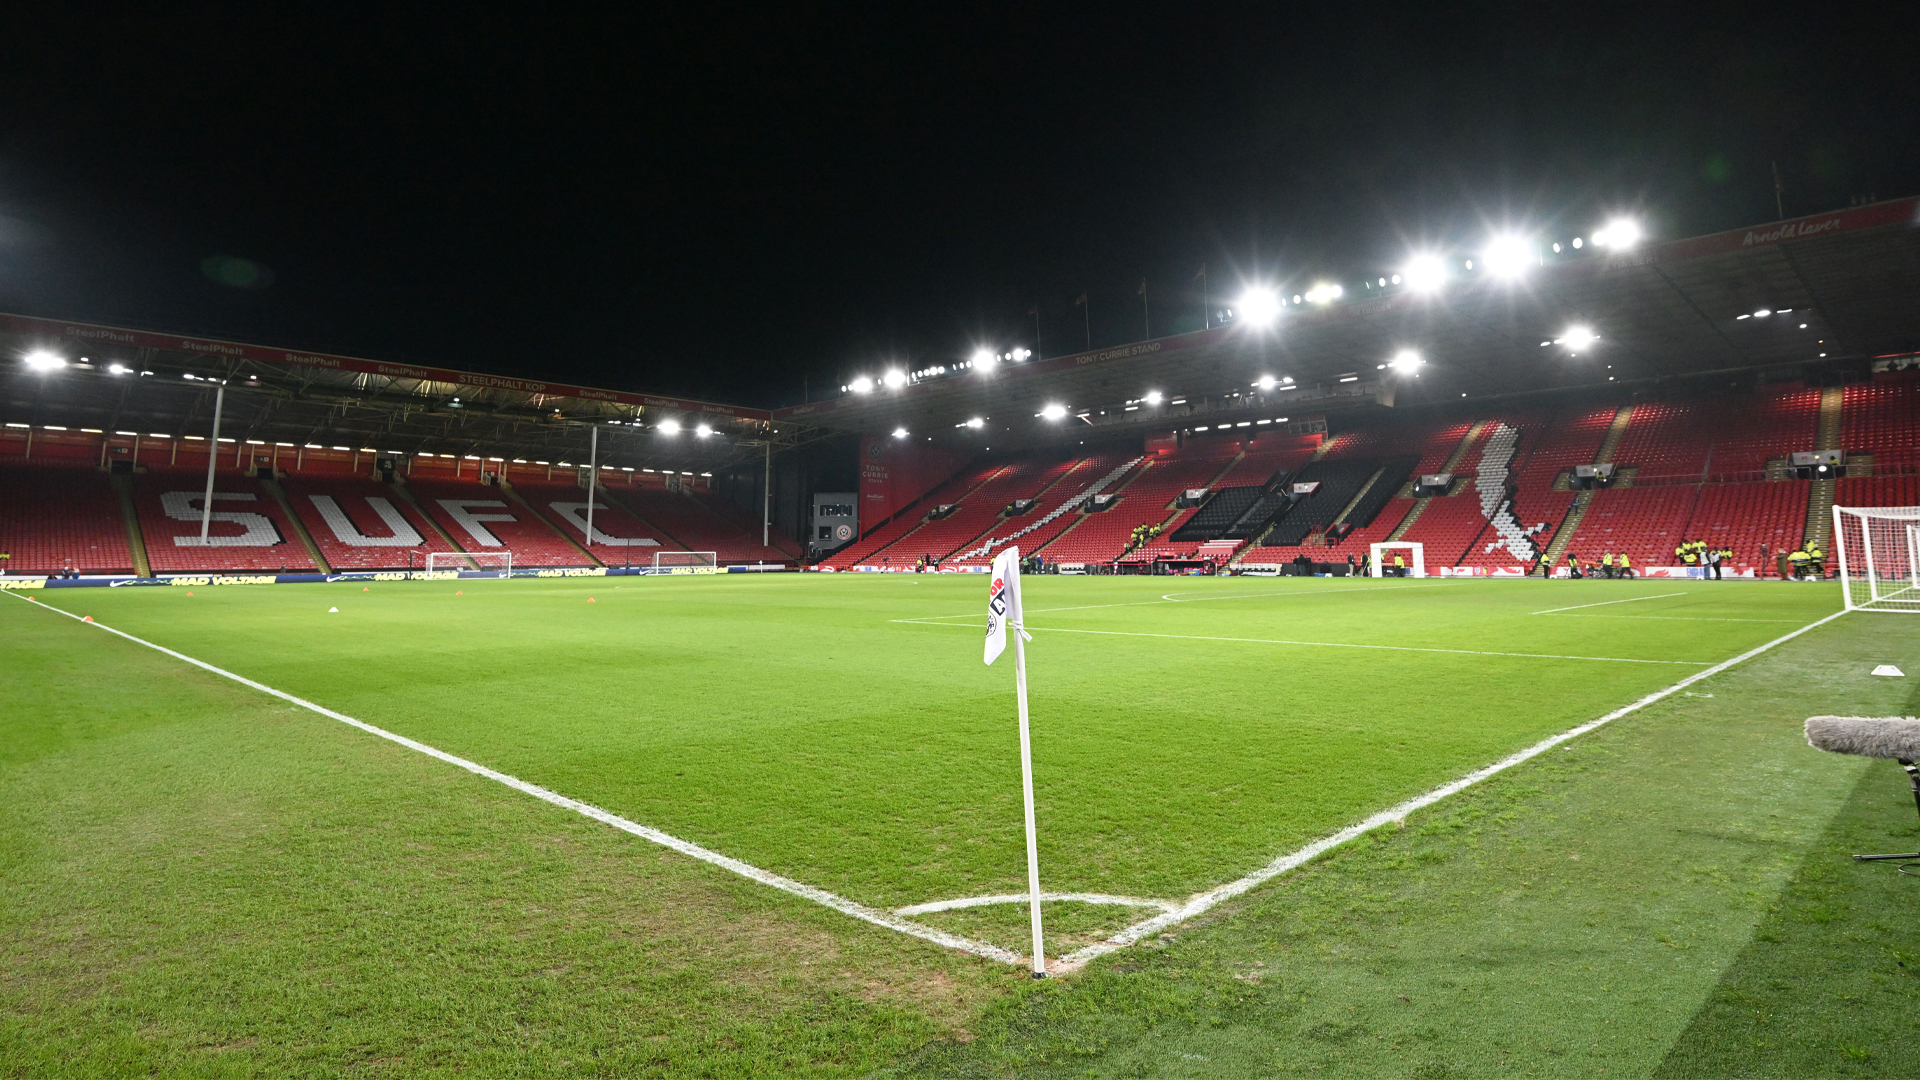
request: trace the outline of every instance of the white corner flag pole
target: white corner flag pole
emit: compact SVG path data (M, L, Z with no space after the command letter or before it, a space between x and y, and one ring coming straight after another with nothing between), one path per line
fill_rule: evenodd
M1019 548L1010 546L995 558L992 570L985 662L990 665L1005 648L1008 627L1013 628L1020 749L1022 772L1032 946L1033 978L1046 978L1041 892L1037 852L1037 833L1034 800L1024 643L1031 636L1025 631L1020 591Z

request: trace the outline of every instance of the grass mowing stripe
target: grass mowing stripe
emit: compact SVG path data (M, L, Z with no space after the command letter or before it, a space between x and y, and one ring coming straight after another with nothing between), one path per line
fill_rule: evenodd
M1132 945L1148 935L1189 920L1227 900L1295 868L1332 849L1466 789L1537 756L1783 644L1848 613L1843 609L1645 696L1617 710L1553 736L1457 780L1378 813L1358 823L1279 858L1251 874L1195 897L1181 908L1131 926L1104 941L1091 944L1064 957L1063 964L1080 965L1109 952Z
M1301 589L1208 597L1198 597L1188 600L1173 599L1176 594L1163 594L1160 600L1150 601L1029 609L1027 614L1104 609L1253 598L1296 597L1315 598L1320 596L1361 594L1380 595L1396 595L1401 592L1418 589L1450 587L1445 584L1413 586L1390 590L1365 588ZM926 616L930 620L976 617L975 611L945 616ZM896 622L910 622L919 620L892 620Z
M1672 597L1686 595L1680 591L1675 593L1636 597L1571 606L1529 613L1535 615L1541 615L1582 609L1586 608Z
M1316 642L1312 641L1112 631L1047 627L1028 627L1032 631L1047 633L1065 633L1239 643L1256 643L1311 647L1336 648L1563 660L1691 666L1706 666L1707 662L1528 653L1349 643ZM982 628L966 624L931 622L914 619L890 620L899 623L974 629Z
M650 827L362 721L93 620L20 596L21 601L97 628L326 717L351 726L654 843L873 924L951 948L1010 964L1024 964L1026 959L1006 949L915 923L737 860Z

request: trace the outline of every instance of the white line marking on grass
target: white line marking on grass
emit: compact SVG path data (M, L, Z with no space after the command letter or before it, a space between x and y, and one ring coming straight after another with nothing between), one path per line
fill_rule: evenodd
M1418 589L1454 587L1444 583L1424 586L1407 586L1398 589L1344 588L1279 590L1254 594L1230 594L1221 596L1199 597L1188 600L1173 599L1173 594L1164 594L1161 600L1154 601L1074 606L1027 610L1027 614L1159 605L1165 603L1188 603L1251 598L1296 597L1315 597L1331 595L1362 594L1385 596ZM945 616L929 616L912 619L895 619L890 622L907 623L978 616L976 611Z
M1563 614L1559 617L1653 620L1664 621L1709 621L1767 623L1791 623L1797 620L1787 619L1738 618L1731 617L1675 616L1647 616L1600 614Z
M873 924L951 948L1010 964L1026 964L1029 960L1009 950L919 924L751 865L588 804L370 724L95 621L86 624L285 701L502 784L546 802L573 811L633 835ZM33 605L81 622L83 618L43 602Z
M1062 958L1062 967L1080 966L1094 958L1134 944L1146 936L1181 923L1372 830L1402 820L1413 813L1527 761L1559 745L1579 737L1767 651L1842 616L1846 611L1838 611L1643 697L1619 709L1551 737L1445 785L1401 803L1277 859L1249 875L1197 895L1177 909L1127 928L1101 942L1093 943Z
M1550 654L1350 643L1336 643L1300 640L1188 635L1027 626L1028 630L1038 633L1063 633L1236 643L1253 643L1308 647L1345 648L1351 649L1565 660L1688 666L1708 666L1708 662ZM918 620L891 620L895 622L980 630L985 624L929 623Z
M915 915L1000 904L1028 904L1029 894L1011 894L980 896L938 901L895 909L895 915ZM1093 904L1159 908L1164 911L1174 911L1180 907L1180 902L1160 899L1142 898L1093 893L1056 893L1042 892L1042 902L1079 902Z
M1535 615L1540 615L1582 609L1597 606L1602 606L1687 595L1684 591L1675 593L1636 597L1545 610L1529 613Z

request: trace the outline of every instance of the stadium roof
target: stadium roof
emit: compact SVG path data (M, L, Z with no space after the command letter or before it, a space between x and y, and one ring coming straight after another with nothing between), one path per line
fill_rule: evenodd
M1030 443L1060 439L1069 430L1177 427L1231 415L1277 416L1368 403L1404 405L1730 372L1822 365L1920 348L1920 198L1907 198L1621 252L1548 255L1517 280L1497 280L1454 259L1454 280L1431 295L1387 287L1357 290L1329 306L1290 307L1269 327L1232 326L1028 362L958 370L901 386L770 410L16 315L0 315L0 343L16 361L0 368L0 421L196 433L208 424L216 381L228 386L225 430L242 437L364 446L410 453L487 451L533 458L584 458L588 425L603 426L602 461L703 471L830 434L906 432L940 441ZM1383 367L1404 349L1421 356L1417 375ZM36 368L19 361L37 350L65 364ZM1057 422L1036 416L1050 403L1068 410ZM1568 333L1578 327L1598 336L1583 348Z

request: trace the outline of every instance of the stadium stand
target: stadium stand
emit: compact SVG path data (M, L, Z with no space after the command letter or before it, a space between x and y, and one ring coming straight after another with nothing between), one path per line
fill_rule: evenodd
M919 530L935 507L959 503L978 487L1013 467L1004 461L996 460L962 470L960 474L937 486L911 506L884 522L868 528L868 534L834 553L824 564L838 570L844 570L878 555L886 548Z
M606 495L603 488L595 500L593 526L596 541L590 546L596 558L610 566L652 564L652 552L663 550L686 550ZM529 481L515 484L513 489L552 525L576 543L586 544L586 490L575 483Z
M391 569L425 566L425 553L455 551L412 505L388 484L366 479L299 476L281 481L290 505L327 562L336 570Z
M998 523L1005 508L1016 500L1041 496L1081 460L1073 457L1062 459L1049 460L1038 458L1014 461L968 495L950 516L929 522L906 540L877 555L879 565L909 566L924 555L938 561L969 547Z
M1475 514L1472 531L1454 563L1461 566L1506 567L1529 565L1542 554L1568 515L1577 497L1562 477L1576 465L1594 462L1619 411L1612 405L1548 410L1495 418L1483 430L1479 442L1458 471L1465 477L1465 488L1445 501L1464 499ZM1465 516L1461 508L1448 507L1429 527L1436 530L1450 524L1457 527ZM1402 539L1426 541L1426 515ZM1458 532L1445 535L1447 545L1459 537ZM1429 566L1437 564L1430 553Z
M156 573L244 571L249 572L309 572L317 569L273 496L255 478L224 470L217 474L213 518L207 547L199 545L199 529L204 491L203 471L157 470L148 475L135 477L134 502L151 567Z
M407 482L411 494L463 551L511 551L515 567L573 567L590 565L589 557L562 536L555 527L531 512L505 489L473 482L415 479Z
M1025 555L1039 552L1053 539L1072 526L1086 500L1114 486L1141 461L1140 455L1098 454L1077 461L1070 472L1044 494L1028 512L1008 519L989 533L987 538L955 557L956 564L977 564L990 562L995 552L1010 544L1018 544Z
M670 550L713 551L721 564L776 563L787 561L789 556L775 548L761 544L756 530L752 536L687 493L648 488L603 489L607 501L616 502L657 534L663 543L671 541Z
M730 500L711 493L689 492L689 497L742 531L750 538L761 535L764 529L771 547L779 552L786 561L796 561L803 556L801 545L781 529L742 509Z
M0 564L0 572L11 574L49 574L72 568L84 572L128 572L134 567L118 499L105 474L89 466L10 466L0 470L0 551L10 557Z
M1322 460L1308 463L1292 478L1295 483L1318 483L1318 488L1285 512L1259 545L1265 548L1299 546L1309 534L1331 525L1362 488L1384 465L1390 470L1399 468L1399 476L1391 480L1394 488L1404 481L1406 472L1417 458L1405 457L1386 463L1372 460Z
M1135 527L1165 523L1173 511L1173 503L1184 490L1206 487L1240 456L1242 444L1233 438L1194 438L1178 449L1151 457L1115 489L1118 499L1108 510L1084 516L1078 523L1041 551L1049 561L1071 563L1107 563L1119 558L1127 550ZM1193 510L1181 510L1178 517L1190 517Z
M1843 390L1841 448L1851 453L1872 453L1877 474L1889 466L1910 467L1920 464L1920 367L1902 371L1876 374L1870 381L1845 386Z

